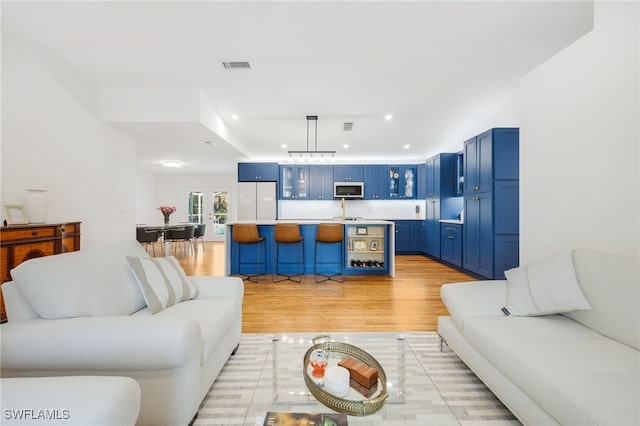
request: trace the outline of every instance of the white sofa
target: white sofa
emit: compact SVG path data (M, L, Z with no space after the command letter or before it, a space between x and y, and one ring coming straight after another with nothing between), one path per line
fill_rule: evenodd
M166 258L151 259L137 241L127 241L94 249L28 260L12 270L13 281L2 285L8 320L0 329L2 340L0 368L2 377L28 377L84 375L126 376L137 380L142 392L140 414L137 425L187 425L195 415L201 402L229 357L236 349L241 335L244 286L242 280L232 277L186 277L181 268L154 275L153 268L166 268L154 264ZM143 294L140 278L129 263L127 256L145 265L146 276L154 285L162 281L164 290L154 287ZM152 314L149 307L160 302L160 311Z
M133 426L138 418L140 407L140 388L135 380L125 377L70 376L68 377L7 378L0 379L0 406L2 415L0 423L4 426L19 426L53 424L57 426L76 426L81 425L104 426Z
M640 272L639 259L579 249L570 253L578 286L591 308L536 316L507 315L500 310L507 305L514 275L507 275L507 280L449 284L442 287L441 296L451 316L439 317L438 334L525 425L604 425L627 426L640 424ZM517 269L531 281L535 275L529 266ZM540 299L533 285L530 293ZM564 285L558 281L555 286Z

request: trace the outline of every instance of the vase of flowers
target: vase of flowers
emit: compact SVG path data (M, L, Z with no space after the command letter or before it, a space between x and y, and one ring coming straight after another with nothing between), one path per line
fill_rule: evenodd
M176 207L174 206L161 206L157 208L162 212L164 219L164 223L165 225L169 225L170 217L170 215L176 211Z

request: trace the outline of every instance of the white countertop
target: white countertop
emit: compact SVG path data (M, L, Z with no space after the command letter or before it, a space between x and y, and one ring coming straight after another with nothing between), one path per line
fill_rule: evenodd
M387 220L368 219L346 220L328 218L326 219L302 219L298 220L294 219L290 219L255 221L239 221L232 223L228 223L228 225L232 225L235 223L241 224L246 223L255 223L258 225L274 225L277 223L293 223L304 224L333 223L340 223L350 225L390 225L395 223Z
M443 223L458 224L462 225L465 223L461 220L452 219L450 220L441 220L438 222Z

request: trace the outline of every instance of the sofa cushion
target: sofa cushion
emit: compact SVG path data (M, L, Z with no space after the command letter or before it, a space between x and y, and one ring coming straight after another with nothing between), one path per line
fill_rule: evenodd
M507 282L507 297L506 306L511 315L522 316L528 316L545 315L570 311L592 309L581 290L576 277L571 252L564 252L538 262L505 271Z
M161 318L171 318L190 319L195 321L199 324L201 335L201 363L204 364L214 352L219 343L238 319L238 306L226 299L218 298L209 298L207 299L196 299L183 302L173 306L154 315ZM152 315L148 309L143 309L133 315L139 316L147 316Z
M637 408L640 397L640 354L628 346L606 337L560 314L540 317L477 317L466 321L463 333L469 342L499 370L546 410L561 424L587 425L591 424L640 425L640 416Z
M579 283L583 292L590 302L593 309L589 311L578 311L567 313L565 315L607 336L640 350L640 260L636 257L631 257L609 254L586 249L576 249L573 253L574 262Z
M166 308L184 300L188 300L197 296L197 289L194 284L190 282L184 271L177 260L172 256L161 258L143 258L132 256L127 256L127 260L132 269L133 273L151 313L154 314Z
M74 252L32 259L22 263L11 271L11 276L29 304L40 317L50 319L85 316L128 315L144 307L145 303L125 256L149 257L146 251L137 241L132 240Z
M441 297L449 313L459 330L464 329L464 322L468 319L477 316L491 316L502 315L501 309L504 305L506 290L506 281L502 280L495 281L479 281L463 283L445 284L442 286L440 291Z

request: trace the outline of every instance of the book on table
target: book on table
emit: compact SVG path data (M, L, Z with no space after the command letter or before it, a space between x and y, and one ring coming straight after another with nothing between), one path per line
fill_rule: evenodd
M275 412L271 411L266 413L263 426L344 426L348 426L347 414L335 413L308 413L286 412Z

